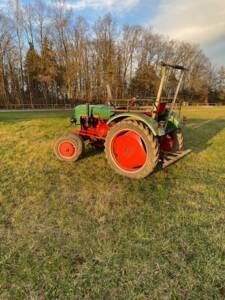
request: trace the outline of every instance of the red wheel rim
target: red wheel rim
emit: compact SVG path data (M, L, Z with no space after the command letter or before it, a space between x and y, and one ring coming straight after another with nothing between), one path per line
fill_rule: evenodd
M145 145L143 140L137 132L125 130L120 132L113 138L111 145L111 152L114 159L114 160L119 167L127 171L134 172L143 167L146 161L147 157L147 153Z
M65 141L60 144L58 149L61 156L65 158L69 158L74 157L76 153L76 149L75 145L71 142L69 141Z

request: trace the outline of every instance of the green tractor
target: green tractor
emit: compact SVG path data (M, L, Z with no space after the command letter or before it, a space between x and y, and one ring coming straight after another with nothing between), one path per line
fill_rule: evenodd
M109 100L107 104L101 105L90 105L89 103L76 106L71 122L75 127L70 135L59 138L55 145L55 154L60 160L69 162L78 160L84 151L84 141L88 140L92 146L98 149L105 149L106 158L112 169L119 174L134 179L140 179L145 177L152 173L156 168L164 168L185 156L191 152L191 150L184 151L184 139L180 117L180 106L178 113L176 110L176 105L178 93L186 70L184 67L162 63L162 75L157 97L155 101L133 99L114 104ZM164 100L161 97L165 82L167 71L171 67L181 74L172 101ZM108 86L109 94L110 96L110 90Z

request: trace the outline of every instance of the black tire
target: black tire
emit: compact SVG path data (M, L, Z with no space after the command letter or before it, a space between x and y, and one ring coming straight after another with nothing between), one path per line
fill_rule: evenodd
M182 151L184 148L184 137L182 129L178 129L176 130L172 133L173 143L172 152Z
M155 168L158 163L159 157L159 147L158 138L154 137L150 130L141 122L130 120L120 122L113 126L110 130L106 138L105 146L105 150L106 158L111 168L119 174L133 179L139 179L144 178L154 171ZM146 161L143 166L133 171L129 171L125 170L119 166L114 157L111 150L111 146L113 138L122 130L129 131L129 130L134 131L140 136L142 140L145 147L147 157Z
M59 138L56 142L54 147L54 151L58 159L62 161L74 162L74 161L78 160L84 151L84 143L83 138L76 134L70 134L70 135ZM63 144L64 143L68 143L72 149L74 146L74 153L71 153L71 155L63 155L61 148Z

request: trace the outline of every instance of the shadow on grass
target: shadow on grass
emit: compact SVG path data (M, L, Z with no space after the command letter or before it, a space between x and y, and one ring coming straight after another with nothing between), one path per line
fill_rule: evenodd
M221 131L225 128L225 119L216 119L212 120L208 119L190 119L189 122L190 126L185 127L185 142L186 148L190 148L196 153L200 152L203 150L207 149L212 144L211 140Z
M83 160L87 158L95 156L104 152L104 150L94 148L94 147L89 144L85 145L85 151L84 155L79 159L82 160Z
M62 118L68 118L68 124L69 122L69 118L72 116L73 112L71 111L65 111L61 110L63 111L41 111L23 112L25 111L19 112L0 112L0 123L8 123L6 124L13 123L26 121L39 120L43 119Z
M198 153L204 150L210 146L212 145L211 139L216 136L219 132L225 128L225 119L206 120L198 119L191 119L189 123L190 123L191 127L186 127L184 131L185 131L184 135L185 141L185 149L191 148L194 153ZM155 173L159 172L163 170L163 155L155 171ZM177 161L173 162L176 163Z

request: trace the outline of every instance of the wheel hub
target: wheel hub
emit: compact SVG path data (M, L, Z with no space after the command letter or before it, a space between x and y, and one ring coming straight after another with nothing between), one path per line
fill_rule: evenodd
M62 143L59 146L59 153L64 157L69 158L74 156L76 152L76 148L75 148L74 144L68 141L66 141Z
M112 141L112 145L111 147L113 156L117 164L122 168L127 170L134 171L138 168L140 168L145 164L147 156L146 150L143 142L139 134L133 131L123 131L116 135Z

